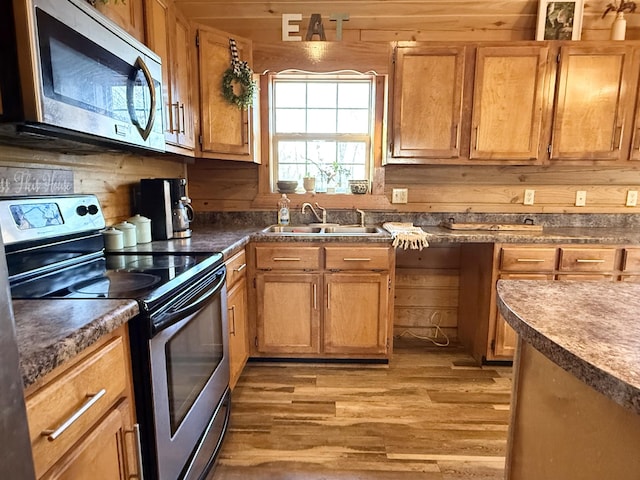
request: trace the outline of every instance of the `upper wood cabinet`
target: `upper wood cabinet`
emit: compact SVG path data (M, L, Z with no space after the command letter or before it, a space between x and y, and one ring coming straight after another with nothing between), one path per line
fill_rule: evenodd
M465 47L410 47L398 46L394 52L393 101L391 143L391 156L387 163L421 163L419 159L446 158L458 158L460 154L460 129L462 117L463 86L465 58Z
M635 89L634 82L638 80L632 64L633 56L633 47L625 45L609 45L607 46L564 46L560 48L550 156L550 160L604 160L613 161L626 160L630 141L631 110Z
M195 146L195 138L194 125L196 113L192 93L194 86L192 79L192 45L193 38L188 22L174 6L171 0L145 0L147 39L148 46L161 56L163 65L163 104L165 140L169 151L194 155L190 152Z
M145 40L145 34L144 15L143 0L128 0L125 2L115 2L103 3L97 0L95 8L130 34L142 42Z
M543 105L548 66L548 47L534 46L509 46L507 47L478 47L476 54L476 62L473 92L473 103L470 152L470 159L494 159L537 160L541 137Z
M636 92L636 96L635 115L632 135L632 139L630 147L630 160L640 160L640 81L639 81ZM636 63L640 65L640 49L637 49L636 54Z
M231 65L231 58L229 42L230 38L234 38L237 44L240 60L252 64L252 41L211 28L199 26L197 31L200 104L200 147L202 157L246 161L254 161L253 134L253 108L242 110L222 97L222 79L225 72Z

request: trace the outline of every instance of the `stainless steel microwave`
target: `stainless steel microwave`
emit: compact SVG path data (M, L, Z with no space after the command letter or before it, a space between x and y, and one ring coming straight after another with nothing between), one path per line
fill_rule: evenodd
M163 152L165 147L162 122L161 81L161 60L157 55L82 0L9 0L0 8L12 10L0 13L0 41L3 47L0 57L0 135L38 143L38 139L48 139L50 145L86 144L98 147L139 148Z

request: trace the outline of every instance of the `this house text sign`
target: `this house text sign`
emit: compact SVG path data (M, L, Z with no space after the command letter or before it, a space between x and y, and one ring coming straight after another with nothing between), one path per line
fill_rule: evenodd
M53 195L70 194L74 192L73 172L71 170L53 169L0 167L0 196L29 195Z
M282 14L282 41L303 41L302 35L294 35L300 32L300 24L295 22L302 22L302 13ZM316 40L326 41L326 36L324 31L324 27L321 14L313 13L310 18L305 37L305 41ZM329 19L336 22L336 41L342 40L343 22L349 21L349 14L345 13L331 13Z

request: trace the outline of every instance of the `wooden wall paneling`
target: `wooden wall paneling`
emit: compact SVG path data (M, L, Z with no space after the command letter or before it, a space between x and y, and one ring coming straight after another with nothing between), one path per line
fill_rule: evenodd
M327 40L335 40L336 23L328 20L331 13L348 13L351 18L343 26L343 39L373 42L384 42L404 40L446 41L457 40L505 41L534 39L537 22L538 0L501 1L497 2L466 0L454 3L434 0L422 2L413 2L405 0L347 1L338 3L328 0L293 2L283 0L274 2L242 0L232 2L200 0L175 0L178 5L188 17L195 21L251 38L268 42L281 41L282 13L302 13L303 19L298 23L304 37L312 13L321 13ZM613 14L604 19L600 18L608 0L586 0L582 25L582 40L608 40ZM627 39L640 39L640 15L628 15Z
M247 211L252 209L251 205L258 192L258 165L231 161L200 159L196 159L195 163L188 165L189 192L193 201L192 205L196 211Z
M431 247L422 251L410 250L398 250L396 256L396 271L394 321L394 336L409 332L424 336L435 336L433 325L439 325L449 338L455 338L457 334L457 322L460 249L458 245L448 247Z
M186 169L182 159L158 156L141 156L129 154L119 154L71 155L45 152L37 150L0 146L0 165L7 166L33 168L52 168L71 169L74 173L74 193L91 193L97 196L103 209L107 224L117 223L133 214L130 199L130 188L142 178L161 177L166 178L186 176Z

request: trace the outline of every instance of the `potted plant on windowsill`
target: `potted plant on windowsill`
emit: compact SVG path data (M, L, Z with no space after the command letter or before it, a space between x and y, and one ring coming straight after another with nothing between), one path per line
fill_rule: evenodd
M602 16L603 19L610 12L615 12L616 16L612 25L610 40L624 40L626 33L626 20L624 17L624 13L634 13L637 7L635 1L615 0L607 5Z

